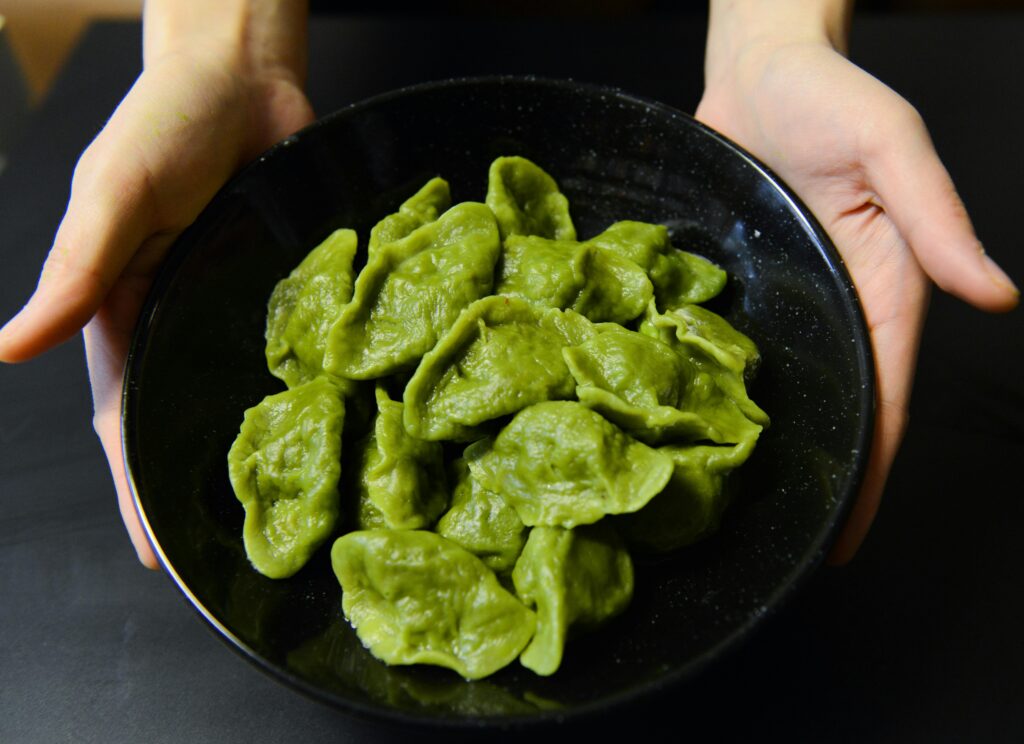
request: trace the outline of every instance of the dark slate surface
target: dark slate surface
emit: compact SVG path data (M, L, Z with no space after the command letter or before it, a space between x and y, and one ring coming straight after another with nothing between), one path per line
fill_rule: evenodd
M1024 314L990 317L936 293L926 328L908 438L894 470L880 518L856 561L844 570L828 569L745 647L691 685L655 700L560 734L636 734L654 739L691 733L699 740L927 742L1024 740L1023 550L1024 504L1018 469L1024 455ZM446 738L355 720L285 689L230 652L203 624L166 578L140 568L121 525L104 459L90 428L90 400L80 341L75 340L31 363L0 370L0 742L410 741ZM533 73L617 85L692 111L700 94L703 22L669 17L572 25L557 23L316 19L312 28L310 95L321 114L374 93L421 80L480 73ZM1024 15L859 18L854 33L853 59L908 97L921 110L989 251L1019 282L1024 279L1019 178L1024 171L1022 58ZM131 84L141 62L139 28L132 23L93 26L11 157L0 183L0 317L13 314L30 291L65 204L75 159Z

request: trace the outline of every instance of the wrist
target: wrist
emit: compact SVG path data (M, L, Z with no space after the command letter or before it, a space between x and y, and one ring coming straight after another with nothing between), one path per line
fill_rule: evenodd
M168 56L183 54L207 54L220 58L224 64L255 78L265 76L284 77L301 86L304 81L306 64L306 32L309 0L146 0L143 18L143 40L144 64L148 67Z
M740 0L711 0L705 59L705 78L707 82L714 80L726 70L753 54L765 54L784 46L797 45L821 45L846 55L850 21L853 5L852 0Z

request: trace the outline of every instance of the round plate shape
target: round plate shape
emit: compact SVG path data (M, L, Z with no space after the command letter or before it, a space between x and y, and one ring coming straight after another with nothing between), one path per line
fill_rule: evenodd
M680 111L612 89L530 78L448 80L392 92L338 111L272 148L229 182L176 243L155 282L140 319L127 365L123 410L123 437L130 480L146 530L168 575L218 634L255 664L295 688L347 711L395 721L461 726L527 724L582 716L677 684L740 643L820 565L861 482L873 422L873 367L868 336L853 286L828 238L792 193L751 156ZM451 182L453 202L484 199L489 162L501 155L525 155L552 174L568 198L581 239L619 219L666 223L676 246L702 254L728 269L729 285L711 305L756 342L764 358L750 394L773 418L750 461L736 475L737 494L717 534L666 559L637 561L635 597L627 611L597 631L571 640L558 673L543 679L515 663L484 681L467 682L444 669L385 666L370 656L346 623L326 547L288 580L268 580L251 568L242 545L243 511L228 482L226 454L238 432L244 410L284 386L266 371L263 337L269 293L306 253L337 227L354 227L364 242L372 225L436 174Z

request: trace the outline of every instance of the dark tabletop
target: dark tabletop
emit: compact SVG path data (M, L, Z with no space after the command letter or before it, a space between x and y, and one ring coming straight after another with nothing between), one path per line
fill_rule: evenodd
M990 317L936 292L925 331L908 437L893 471L879 519L855 562L843 569L823 569L811 584L744 647L698 679L658 700L614 712L606 720L562 734L636 733L655 740L685 733L718 741L1024 742L1024 495L1019 476L1024 449L1024 312ZM80 340L74 340L33 362L0 370L0 742L407 741L430 737L349 718L283 687L233 653L211 633L166 577L138 565L118 515L111 479L90 425L90 399ZM587 23L396 20L316 18L312 26L309 93L320 114L378 92L422 80L482 73L533 73L610 84L692 111L700 94L704 28L701 19L664 17ZM923 114L989 251L1019 283L1023 280L1024 74L1024 15L974 16L858 17L852 58L907 97ZM142 62L137 24L100 24L90 30L0 175L0 316L10 317L27 297L64 208L74 162L131 84Z

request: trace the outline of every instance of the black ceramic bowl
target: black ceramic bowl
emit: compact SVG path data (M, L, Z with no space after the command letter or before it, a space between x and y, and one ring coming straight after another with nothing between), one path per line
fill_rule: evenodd
M474 725L569 718L639 698L690 677L743 640L820 565L863 476L873 415L873 371L865 325L851 283L827 237L793 195L757 161L683 113L621 92L566 82L505 78L449 81L400 90L336 112L273 148L232 180L177 242L155 284L138 326L126 373L122 436L137 507L161 562L181 591L227 642L265 670L306 693L354 713L403 721ZM757 342L764 358L751 395L773 418L753 457L738 475L738 497L726 515L720 533L665 560L637 564L635 596L627 612L597 632L571 641L559 672L543 679L515 664L484 681L469 683L440 668L384 667L364 650L342 617L339 588L331 572L327 546L291 580L269 581L250 568L241 542L243 512L229 485L225 458L246 408L283 386L265 370L263 343L266 304L272 287L335 227L354 227L361 235L430 177L440 174L451 182L454 201L483 199L490 160L511 153L529 157L553 174L566 194L582 238L621 218L668 224L678 246L704 254L729 270L729 287L713 306Z

